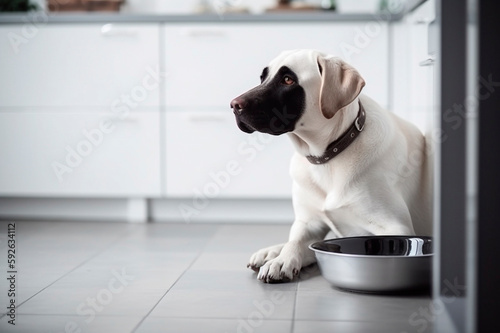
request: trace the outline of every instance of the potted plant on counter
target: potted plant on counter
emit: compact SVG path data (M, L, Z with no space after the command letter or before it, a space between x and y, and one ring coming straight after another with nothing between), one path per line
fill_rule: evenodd
M38 10L39 6L35 3L34 3L29 0L0 0L0 12L24 12L34 10Z

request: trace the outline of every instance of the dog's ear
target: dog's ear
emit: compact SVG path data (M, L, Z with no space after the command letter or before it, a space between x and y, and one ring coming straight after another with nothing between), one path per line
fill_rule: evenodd
M320 95L320 108L324 116L328 119L332 118L336 112L351 103L360 93L365 84L364 80L355 68L338 58L332 57L325 57L320 55L317 60L320 73L322 77Z

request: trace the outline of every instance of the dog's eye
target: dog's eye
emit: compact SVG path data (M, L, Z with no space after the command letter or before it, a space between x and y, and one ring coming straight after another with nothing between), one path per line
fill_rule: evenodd
M289 77L291 76L284 76L283 81L282 80L283 84L287 85L291 85L295 83L295 81L291 78Z

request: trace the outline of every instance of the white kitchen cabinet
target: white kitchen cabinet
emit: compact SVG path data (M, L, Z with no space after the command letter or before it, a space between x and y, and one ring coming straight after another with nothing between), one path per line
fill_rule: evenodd
M391 71L393 85L392 92L391 110L414 123L425 133L429 133L434 127L435 104L434 75L434 62L431 37L430 26L435 17L435 1L429 0L424 3L391 27L393 36L391 48L393 63Z
M0 84L0 196L75 197L143 197L160 196L160 87L165 76L160 72L159 24L51 24L38 28L21 43L23 25L0 25L0 51L2 55ZM100 123L109 118L118 119L111 129Z
M283 50L303 48L311 48L342 57L358 69L367 82L363 91L386 107L389 93L388 80L388 23L379 21L365 22L327 22L317 23L303 22L299 24L289 23L245 23L175 24L164 26L163 38L165 42L165 67L169 77L166 81L166 107L195 107L201 110L211 109L226 110L229 106L229 101L260 82L259 77L264 67Z
M410 49L412 62L410 67L412 76L410 90L412 92L410 101L413 121L418 124L428 132L434 127L435 102L434 71L435 54L430 41L431 36L429 31L431 22L435 20L435 1L429 0L423 4L407 17L411 31L412 44Z
M159 34L159 24L51 24L42 26L31 32L31 38L24 37L22 25L0 25L0 52L2 59L0 63L1 82L0 97L0 107L45 106L49 107L88 106L103 106L110 107L126 94L134 97L130 104L139 101L141 106L159 106L159 91L155 85L155 80L150 78L152 72L157 74L160 54L158 38Z
M90 113L87 109L79 110L34 112L16 109L3 109L0 116L0 196L67 197L148 197L160 195L160 139L159 112L139 111L130 112L126 117L117 118L105 110Z
M0 26L0 51L2 55L0 85L0 196L70 197L195 198L200 195L227 199L264 198L284 199L291 197L291 182L288 167L294 149L286 136L277 137L256 133L249 135L238 130L229 106L230 100L258 83L262 68L284 49L313 48L340 56L359 69L367 83L363 91L384 105L388 105L388 23L380 21L362 22L343 22L261 23L165 23L160 27L160 23L66 24L48 24L38 28L35 34L17 44L15 37L22 36L22 24ZM99 125L110 113L119 114L125 109L128 113L109 134ZM95 129L104 133L101 142L97 134L94 145L87 132ZM74 156L80 146L81 157Z
M292 181L289 175L289 162L293 153L292 144L286 136L277 137L259 133L249 135L240 131L237 127L232 113L229 109L225 111L171 111L166 113L165 121L166 137L166 193L168 197L190 198L277 198L290 197Z

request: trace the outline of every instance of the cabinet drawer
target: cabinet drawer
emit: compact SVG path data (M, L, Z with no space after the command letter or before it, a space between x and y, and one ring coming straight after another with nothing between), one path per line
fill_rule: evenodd
M109 113L103 111L93 112L86 110L79 112L0 112L0 189L0 195L7 196L104 196L122 197L129 196L160 196L160 182L159 111L132 112L122 119L111 122Z
M223 198L227 197L238 198L290 198L292 182L289 173L289 163L293 153L292 144L286 136L275 137L259 133L249 135L242 132L237 128L233 115L229 110L225 112L194 111L172 112L166 112L166 195L173 197L211 197Z
M38 29L36 35L22 43L16 43L8 36L22 36L22 25L14 25L0 26L0 53L2 57L0 64L0 85L0 106L8 107L25 106L111 106L118 101L123 101L128 95L131 102L143 106L159 105L159 89L154 76L158 71L159 59L159 48L158 44L159 26L155 24L111 24L67 25L55 24Z
M168 76L166 83L166 106L179 107L184 106L201 108L212 107L227 109L231 99L259 83L259 77L263 68L284 49L311 48L342 57L356 67L364 77L367 83L364 92L385 106L388 100L388 28L385 22L340 22L338 23L301 23L300 25L283 23L275 24L192 24L166 25L164 29L165 49L165 66Z

